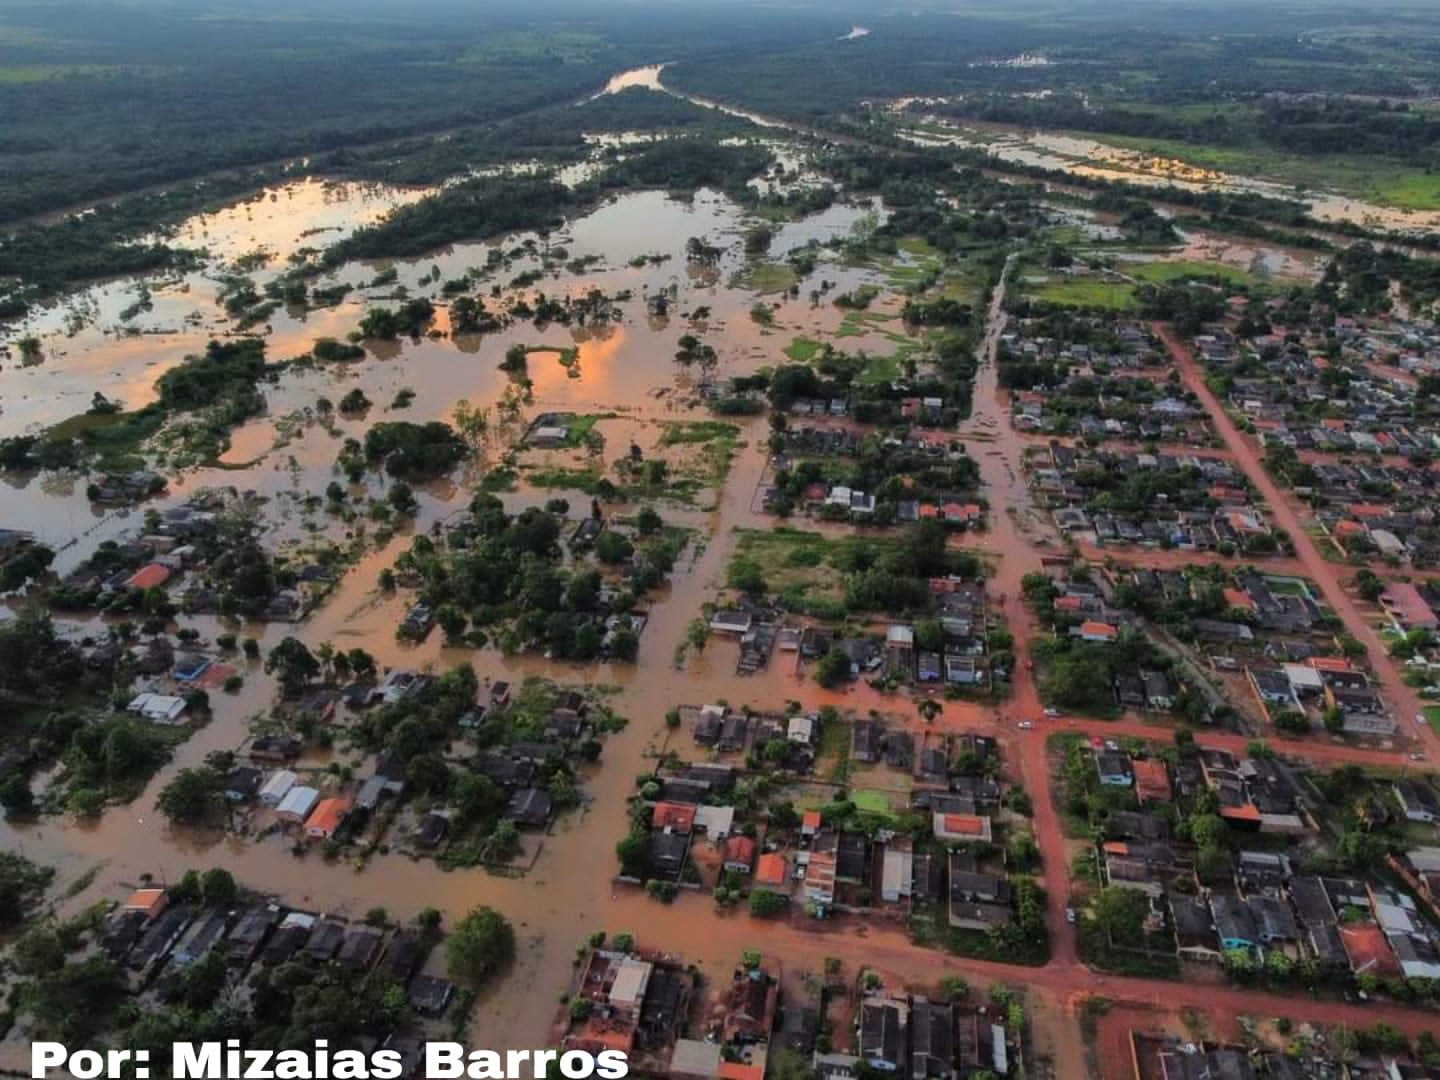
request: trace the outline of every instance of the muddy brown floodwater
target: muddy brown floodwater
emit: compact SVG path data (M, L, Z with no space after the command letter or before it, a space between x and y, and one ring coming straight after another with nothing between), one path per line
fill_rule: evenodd
M1080 963L1065 909L1069 892L1067 845L1048 789L1045 737L1074 718L1046 719L1028 663L1035 626L1023 603L1022 578L1063 548L1048 519L1031 504L1021 464L1031 440L1012 431L996 365L1011 258L987 312L972 413L958 432L978 462L990 510L989 530L953 540L990 556L990 590L1016 640L1013 695L998 709L947 702L933 730L990 732L999 738L1014 778L1032 792L1052 947L1051 962L1038 970L959 960L910 944L900 923L769 921L716 912L709 897L685 895L667 907L612 882L634 780L667 745L666 709L716 700L770 710L786 703L914 714L908 703L861 684L833 694L799 678L779 657L754 677L735 676L736 644L718 641L676 663L676 645L723 580L740 529L770 526L754 508L765 468L766 419L737 418L740 444L726 477L686 504L660 502L662 516L696 531L668 586L653 600L637 664L577 666L445 646L438 633L417 647L394 640L406 599L377 590L377 577L412 540L466 504L477 481L531 418L550 410L612 414L595 428L608 440L599 462L612 461L630 440L654 439L662 422L709 415L690 405L697 375L674 362L677 337L694 328L717 350L716 380L779 364L792 337L838 338L841 312L807 297L824 280L840 291L886 282L880 270L824 257L793 298L757 295L738 280L743 215L726 197L704 190L685 202L655 192L620 195L547 238L526 234L449 248L422 259L344 265L317 283L353 286L333 309L276 311L262 330L273 362L306 353L317 336L345 337L367 308L397 295L428 295L499 250L517 255L487 286L533 270L542 274L524 293L629 292L620 321L597 330L523 324L483 337L452 336L443 306L432 338L373 344L357 363L285 371L266 391L268 413L238 430L222 464L169 475L170 491L150 504L162 509L207 486L233 486L263 499L266 543L283 546L318 537L348 544L355 530L305 502L334 479L340 442L381 418L448 419L459 398L497 410L494 436L454 479L421 487L415 521L382 543L372 539L323 605L300 624L226 626L211 618L186 619L208 640L225 629L256 636L267 649L290 633L312 645L363 646L384 666L439 670L468 662L483 679L548 678L610 686L629 727L608 737L601 762L586 772L583 809L559 822L527 874L502 878L478 869L448 872L398 853L376 854L364 868L295 855L281 838L241 838L170 827L155 809L156 794L176 771L245 742L249 719L272 705L276 687L256 664L237 695L214 693L215 717L191 737L137 799L87 823L61 817L0 825L0 844L58 868L60 889L100 867L72 905L111 895L146 873L171 881L190 868L222 864L248 885L310 908L359 915L378 904L399 915L433 905L453 920L477 904L492 904L514 921L521 946L517 964L479 1003L470 1037L476 1045L546 1045L578 944L594 930L629 931L723 979L742 950L759 947L781 959L788 974L820 970L828 954L874 967L890 985L930 986L951 971L980 985L1002 979L1029 989L1036 1046L1063 1080L1086 1075L1075 1004L1097 979ZM150 401L158 374L233 329L219 304L223 278L240 259L261 291L302 246L321 246L421 193L301 180L182 226L179 234L205 241L215 256L192 274L147 281L149 304L135 279L102 284L34 317L19 331L41 337L43 362L0 369L0 436L32 431L84 411L97 390L133 409ZM137 529L143 511L94 508L81 477L5 477L1 525L31 529L59 552L55 568L63 575L103 543ZM771 254L842 239L882 207L846 203L778 230ZM1213 1009L1280 1008L1261 996L1110 977L1101 992L1133 1003L1175 994ZM497 404L516 395L499 362L512 344L574 347L579 361L569 370L546 352L530 356L531 395L505 423ZM838 346L886 356L896 350L893 294L871 309L889 330L847 328ZM314 404L358 387L374 404L366 417L319 422ZM1348 624L1361 618L1312 549L1298 554ZM687 267L683 247L692 235L728 246L718 270ZM560 495L584 509L589 495L528 486L522 473L518 490L502 496L512 509ZM1240 435L1221 426L1221 436L1263 492L1276 501ZM546 247L584 261L581 273L545 268ZM1183 347L1171 344L1182 373L1204 399L1203 383ZM663 89L658 65L614 82ZM646 299L663 290L674 294L670 317L653 317ZM773 329L761 327L749 315L758 298L775 306ZM387 481L372 474L351 493L382 495ZM99 617L63 623L76 634L101 629ZM344 749L301 764L350 763ZM402 388L414 393L404 410L389 405ZM1332 760L1371 759L1338 747ZM711 310L702 325L688 318L701 305ZM1397 1013L1396 1024L1414 1029L1414 1015Z
M573 666L444 647L438 633L416 648L393 637L406 600L378 592L375 581L411 539L468 502L475 475L421 489L415 525L359 559L320 609L302 623L228 626L208 617L185 619L208 639L228 628L257 636L267 649L287 634L370 650L382 665L434 669L470 662L484 680L535 675L616 686L615 708L632 723L607 740L603 761L585 776L586 806L548 835L532 871L513 879L475 870L451 872L396 854L374 857L364 869L291 854L288 844L171 827L155 809L156 794L176 771L245 742L248 718L269 708L275 689L258 665L249 665L239 694L215 694L215 718L192 735L136 801L84 822L60 817L0 825L0 844L58 868L62 884L102 866L75 906L108 894L148 873L172 881L192 866L225 865L245 884L315 908L358 915L378 904L400 914L431 904L453 918L479 903L492 904L514 920L522 947L513 972L477 1009L474 1037L513 1046L544 1043L578 942L594 928L646 930L663 915L613 891L614 843L623 833L633 779L665 739L664 713L670 705L714 700L771 708L789 699L867 709L883 703L868 687L829 695L774 664L755 678L736 679L734 646L715 645L674 667L675 646L723 579L737 528L767 525L752 508L765 461L766 421L741 418L741 444L724 485L688 506L660 504L664 517L698 530L666 589L654 600L637 665ZM839 329L840 311L806 298L823 277L842 290L881 280L876 271L824 260L794 301L776 295L775 328L763 329L749 317L756 294L731 281L741 262L730 254L715 273L695 273L683 258L686 237L703 235L738 250L742 212L720 194L703 191L687 202L648 192L617 197L547 239L571 258L599 257L583 274L550 273L526 292L631 291L621 322L596 331L522 324L493 335L372 344L362 362L286 373L266 391L268 413L236 431L222 465L171 474L169 492L146 506L164 508L209 485L251 490L269 502L263 515L270 542L297 541L312 533L344 540L344 527L303 508L302 500L334 479L339 442L380 418L447 419L458 398L493 407L510 386L498 363L511 343L578 347L577 378L547 354L531 355L532 400L523 405L517 426L544 410L616 413L610 438L620 442L660 421L706 415L683 404L695 377L674 363L675 341L692 327L684 313L706 305L705 339L719 352L718 380L783 361L782 349L795 336L830 337ZM122 315L142 294L136 279L101 284L31 319L21 330L42 338L44 362L0 371L0 435L34 431L83 411L97 390L133 409L150 401L158 374L231 330L219 301L221 277L241 259L259 289L303 246L320 247L424 193L306 180L181 225L181 239L206 245L215 257L193 274L147 281L149 307ZM486 261L491 249L515 250L530 240L537 253L515 259L495 280L541 269L546 240L525 234L451 248L423 259L343 266L319 284L348 283L356 289L334 309L276 312L262 329L272 362L307 352L317 336L342 337L399 286L418 296ZM108 540L137 529L143 508L109 511L89 504L81 477L7 477L4 524L31 529L60 552L55 568L63 574ZM875 207L842 205L778 230L772 253L842 239ZM367 417L324 424L314 418L314 402L359 387L375 404ZM736 922L706 938L718 958L745 935ZM671 318L652 318L645 298L664 289L676 293ZM888 354L894 342L871 332L842 344ZM527 487L505 499L518 506L568 493ZM104 629L97 617L63 621L76 634ZM402 386L416 395L404 412L386 407ZM367 286L385 268L397 275L388 286ZM667 261L632 267L636 257L660 254ZM370 476L362 488L378 495L386 481Z

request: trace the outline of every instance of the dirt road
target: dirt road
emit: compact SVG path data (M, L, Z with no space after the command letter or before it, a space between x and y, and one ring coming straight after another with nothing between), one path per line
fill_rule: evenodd
M1396 665L1391 661L1385 643L1359 609L1350 593L1342 585L1337 568L1323 558L1309 534L1290 496L1267 474L1255 445L1242 434L1207 384L1190 348L1178 338L1170 327L1157 324L1154 331L1163 339L1185 383L1205 405L1222 440L1257 491L1279 525L1290 535L1298 560L1352 636L1366 646L1385 694L1396 714L1402 738L1419 738L1427 747L1432 760L1440 751L1440 736L1428 724L1416 725L1414 719L1421 711L1420 699L1403 681Z

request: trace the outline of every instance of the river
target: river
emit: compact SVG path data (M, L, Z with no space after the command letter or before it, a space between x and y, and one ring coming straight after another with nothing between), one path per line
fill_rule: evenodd
M1400 233L1430 231L1440 228L1440 211L1416 211L1387 206L1338 193L1315 190L1298 191L1292 184L1197 167L1176 159L1159 157L1070 134L1020 129L997 125L951 122L937 115L920 113L914 125L899 134L917 145L951 145L987 151L1002 161L1060 171L1089 178L1192 191L1227 191L1301 202L1318 221L1358 225L1375 230ZM667 64L661 63L622 72L613 77L601 93L614 93L637 87L670 94L706 108L715 109L765 127L786 129L808 136L826 137L824 132L684 92L661 81ZM905 98L891 107L904 115L925 102ZM848 41L867 36L870 31L858 26L839 40ZM1005 63L1019 65L1034 58L1021 56Z

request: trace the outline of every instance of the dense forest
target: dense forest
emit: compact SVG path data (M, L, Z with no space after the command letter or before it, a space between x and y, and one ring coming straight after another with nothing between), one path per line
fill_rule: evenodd
M520 230L546 230L558 226L568 214L595 203L604 193L625 189L661 188L673 191L690 191L711 186L739 198L754 198L745 181L763 170L770 160L769 152L750 145L723 145L711 140L676 137L629 153L606 168L594 179L571 189L548 177L480 177L443 188L435 194L394 212L384 221L356 232L352 237L328 249L325 261L334 266L355 258L402 257L422 254L462 240L474 240Z
M1298 154L1331 154L1350 153L1389 157L1424 166L1440 165L1440 114L1411 108L1407 102L1380 100L1265 98L1241 107L1217 101L1212 108L1171 109L1164 106L1099 106L1080 95L1054 95L1041 99L991 95L940 107L937 111L979 120L1041 128L1085 131L1233 147L1266 147Z
M453 128L469 127L576 100L600 88L612 73L639 64L830 36L846 27L842 20L813 12L752 12L739 21L719 6L648 10L569 3L546 4L548 21L539 24L534 7L505 0L480 7L428 0L406 5L309 4L297 12L266 2L217 14L205 5L88 3L82 19L75 4L9 0L0 5L0 148L7 180L0 192L0 222L220 170Z

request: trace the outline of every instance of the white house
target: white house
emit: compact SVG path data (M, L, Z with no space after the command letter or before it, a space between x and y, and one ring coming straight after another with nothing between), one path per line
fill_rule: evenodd
M295 786L298 780L297 774L290 770L282 769L272 774L262 786L258 794L258 800L262 805L277 808Z
M277 806L277 816L299 825L307 819L320 799L320 792L314 788L306 786L294 786L284 797Z
M168 724L178 724L187 707L185 699L180 697L145 692L138 695L127 705L127 710L155 723Z

